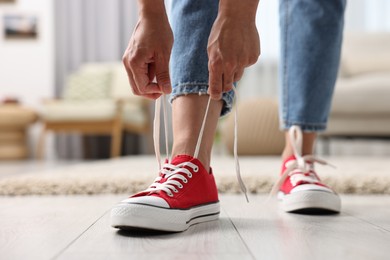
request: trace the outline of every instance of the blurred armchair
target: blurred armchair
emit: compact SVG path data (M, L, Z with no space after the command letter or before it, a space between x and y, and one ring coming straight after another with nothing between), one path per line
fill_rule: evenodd
M143 134L148 132L150 128L149 108L150 104L148 100L132 95L125 70L120 62L117 63L92 63L83 65L78 71L69 76L64 92L63 98L59 100L52 100L44 102L40 118L43 124L43 128L38 145L38 157L43 159L44 155L45 140L47 132L75 132L83 134L105 134L111 136L111 157L116 157L120 155L122 139L122 130L138 134Z

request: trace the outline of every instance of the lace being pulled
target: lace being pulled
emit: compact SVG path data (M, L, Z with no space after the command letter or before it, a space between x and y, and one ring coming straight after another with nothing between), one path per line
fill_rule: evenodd
M160 142L161 106L163 109L165 135L165 146L167 161L170 162L170 157L168 143L167 105L166 97L163 95L156 100L155 109L153 133L154 145L156 157L160 173L165 174L164 178L168 178L167 182L155 184L157 183L152 184L146 191L155 192L161 190L165 191L170 196L174 194L171 192L177 190L176 187L180 188L181 183L172 179L177 178L184 181L184 176L178 173L183 173L188 175L189 170L183 167L188 166L194 169L195 173L194 165L188 162L183 163L176 166L168 163L162 165L161 161L160 146ZM235 114L234 125L234 155L237 178L241 189L244 194L247 201L248 202L247 190L243 181L242 180L240 172L240 168L237 151L237 141L238 123L237 106L234 110ZM209 97L204 117L202 123L193 157L198 158L205 126L211 100L211 97ZM235 88L232 89L235 91L235 100L237 100L237 93ZM156 178L157 182L162 179Z
M291 161L286 164L286 168L273 187L270 193L270 196L274 196L276 195L287 178L290 177L293 184L303 181L309 183L317 183L319 180L317 175L315 174L313 166L314 163L318 163L324 165L335 167L324 160L317 158L312 155L308 155L302 156L303 135L300 126L292 126L289 130L289 137L292 147L295 159L294 161Z

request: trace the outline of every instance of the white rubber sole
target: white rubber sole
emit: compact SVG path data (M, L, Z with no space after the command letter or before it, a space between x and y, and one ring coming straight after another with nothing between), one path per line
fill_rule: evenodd
M124 229L132 229L136 228L141 229L145 229L174 232L185 231L192 225L199 223L216 220L219 218L220 206L219 202L196 207L184 210L178 209L170 209L141 204L129 203L124 203L116 205L111 211L111 226L115 228Z
M312 190L302 191L296 192L286 195L280 192L278 196L281 201L281 205L283 210L287 212L292 212L306 210L314 209L328 211L338 213L341 209L341 202L340 198L337 194L329 192Z

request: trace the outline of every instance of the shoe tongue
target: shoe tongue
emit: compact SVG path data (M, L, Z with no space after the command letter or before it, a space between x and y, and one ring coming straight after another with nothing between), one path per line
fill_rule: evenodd
M180 164L184 162L192 161L194 158L194 157L187 155L179 155L175 157L174 157L171 162L171 164L176 165Z

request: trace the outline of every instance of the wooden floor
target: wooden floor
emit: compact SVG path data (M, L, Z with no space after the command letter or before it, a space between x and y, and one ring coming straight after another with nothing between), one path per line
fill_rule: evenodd
M343 204L342 213L338 215L316 216L309 216L285 213L278 209L276 202L265 203L265 196L252 195L248 205L242 195L220 195L222 208L220 220L192 226L185 232L172 234L136 232L122 232L109 227L109 211L112 205L125 197L116 195L102 195L97 196L7 197L0 197L0 259L153 259L225 259L367 259L389 259L390 251L390 196L342 196Z

